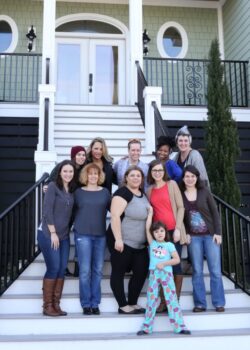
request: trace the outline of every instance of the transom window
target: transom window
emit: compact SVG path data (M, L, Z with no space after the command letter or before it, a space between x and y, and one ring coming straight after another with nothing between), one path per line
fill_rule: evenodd
M171 58L184 58L187 52L188 48L188 40L186 32L183 27L179 24L175 22L166 22L160 29L157 36L157 44L159 52L162 57Z
M78 21L73 21L65 23L56 28L56 32L72 32L91 33L114 34L122 34L122 32L116 27L104 22L89 20L76 20Z
M0 16L0 52L12 52L15 50L17 43L18 38L18 34L17 27L15 23L9 16L1 15Z

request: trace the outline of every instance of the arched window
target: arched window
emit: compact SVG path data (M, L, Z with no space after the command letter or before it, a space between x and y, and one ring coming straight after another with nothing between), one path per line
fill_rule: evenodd
M89 33L93 33L112 34L122 34L122 32L116 27L108 23L98 21L90 20L76 20L59 25L56 29L56 32L72 32Z
M162 25L158 33L157 38L157 45L159 52L162 57L169 58L184 58L187 52L188 48L188 39L187 34L184 28L179 24L175 22L168 22Z
M9 16L1 15L0 16L0 52L13 52L15 49L17 44L18 38L18 32L17 27L15 23Z

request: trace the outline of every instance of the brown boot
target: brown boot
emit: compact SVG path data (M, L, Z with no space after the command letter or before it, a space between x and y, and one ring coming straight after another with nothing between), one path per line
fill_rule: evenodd
M159 291L160 303L156 311L156 313L162 313L167 311L167 308L165 299L163 291L161 284L159 287Z
M62 310L61 311L60 305L60 301L64 284L64 279L60 278L61 279L57 279L56 282L54 290L53 299L53 306L56 312L59 313L60 316L66 316L67 314L68 313Z
M183 275L174 275L174 279L176 290L176 294L179 302L181 292L183 279Z
M43 279L43 302L44 300L43 309L43 314L47 316L59 316L60 314L54 309L53 302L53 296L56 280L54 279Z

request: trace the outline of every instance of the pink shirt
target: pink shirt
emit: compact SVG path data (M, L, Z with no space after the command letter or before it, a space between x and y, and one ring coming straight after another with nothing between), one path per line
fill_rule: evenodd
M152 188L150 199L150 204L152 205L154 213L153 217L153 221L162 221L166 226L168 230L174 230L176 225L176 221L173 212L169 196L168 187L166 183L165 185L160 188Z

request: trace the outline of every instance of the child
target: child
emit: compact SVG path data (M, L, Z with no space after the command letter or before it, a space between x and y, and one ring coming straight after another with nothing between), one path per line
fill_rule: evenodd
M169 242L168 233L166 227L162 222L158 221L151 225L153 212L152 208L150 208L146 225L147 235L147 239L149 244L150 256L150 264L149 268L150 272L149 277L149 283L147 293L147 304L144 323L141 330L136 335L144 335L152 333L154 319L156 311L159 291L159 286L161 283L163 290L168 310L169 319L175 333L187 335L192 334L186 327L184 323L182 313L177 299L172 271L172 266L179 263L180 259L173 243Z

